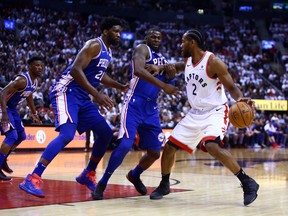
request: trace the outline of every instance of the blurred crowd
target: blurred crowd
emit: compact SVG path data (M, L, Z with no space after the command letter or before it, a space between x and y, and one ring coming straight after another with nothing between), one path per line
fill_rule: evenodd
M32 8L4 8L0 16L3 19L16 21L16 30L11 30L1 27L0 42L0 87L4 87L16 74L27 71L27 60L34 55L42 55L45 59L45 72L40 81L40 86L33 95L39 116L44 124L54 125L54 112L50 105L49 93L58 76L73 60L75 55L87 40L101 35L97 25L102 20L100 16L93 14L82 14L74 12L56 11L34 7ZM271 52L263 51L257 33L254 21L229 18L224 21L224 25L219 27L206 26L192 26L184 22L177 21L170 23L157 23L163 34L161 51L171 63L183 60L180 52L181 36L187 30L194 27L202 29L207 35L206 48L220 57L227 65L234 80L246 97L257 99L288 99L288 85L288 61L277 55L275 50ZM257 117L254 124L245 129L237 129L230 127L226 140L228 145L250 146L258 145L263 147L277 144L287 146L287 125L288 119L287 114L282 115L257 113ZM135 33L135 41L123 41L122 45L113 49L113 55L112 68L106 72L114 79L122 83L129 83L129 66L133 48L143 40L145 33L150 27L154 27L155 23L143 22L136 20L125 21L124 31ZM162 91L158 100L162 127L167 128L173 128L190 109L189 105L186 99L183 72L175 78L179 91L177 95L169 96ZM114 100L115 106L112 111L103 113L109 121L120 113L124 94L114 89L108 89L103 86L98 86L99 90L103 91ZM19 106L19 111L24 124L33 124L27 104L25 102ZM282 65L287 67L286 73L280 73L272 70L270 64L273 60L279 57ZM287 25L277 26L277 34L272 36L282 38L284 43L288 39L280 35L287 33ZM267 129L269 124L274 124L273 134L280 134L274 137L274 141ZM235 103L228 93L229 105ZM282 21L274 21L271 27L276 28L274 23Z

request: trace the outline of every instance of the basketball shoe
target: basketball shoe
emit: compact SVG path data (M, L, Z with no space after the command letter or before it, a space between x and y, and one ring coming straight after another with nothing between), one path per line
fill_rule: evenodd
M94 171L89 171L86 169L84 169L81 174L77 177L76 176L76 181L81 184L84 185L85 185L92 191L94 191L96 187L96 172Z
M6 176L2 171L0 168L0 180L5 181L10 181L11 179L11 178Z
M168 195L170 192L170 184L169 182L165 182L161 181L159 186L150 194L150 199L158 200L156 199L162 199L164 195Z
M28 193L37 197L43 198L46 196L40 188L40 184L43 182L40 176L39 176L35 173L32 174L28 174L27 176L22 183L19 184L19 188L23 190Z
M93 199L96 200L103 200L103 193L106 188L106 185L102 184L104 183L99 182L96 187L95 189L91 194Z
M244 193L244 205L246 206L253 202L257 197L258 196L257 192L259 188L259 186L254 179L250 178L244 181L243 181L241 186L242 186Z
M133 184L135 188L140 194L145 195L147 194L147 190L145 186L142 182L140 178L133 178L132 174L132 170L130 170L128 174L126 176L127 179Z
M7 163L7 159L3 161L5 162L2 164L2 170L10 174L13 173L13 170L9 167Z

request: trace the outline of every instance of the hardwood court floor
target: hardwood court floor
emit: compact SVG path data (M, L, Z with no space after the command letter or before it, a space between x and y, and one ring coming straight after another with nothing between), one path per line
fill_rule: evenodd
M44 181L43 188L47 198L42 199L29 195L19 189L18 185L28 173L32 171L42 152L25 153L17 152L9 156L9 165L14 170L12 182L0 182L0 216L7 216L19 215L28 216L44 216L65 215L74 216L83 215L87 216L102 215L113 215L160 216L191 215L204 216L208 215L215 216L228 216L232 215L243 216L288 216L288 148L271 149L231 149L230 151L248 174L255 178L260 185L257 200L246 208L243 204L243 193L238 180L224 167L206 153L198 151L191 155L183 151L178 151L171 179L171 188L175 189L161 200L150 200L148 196L140 196L129 181L125 177L128 171L135 166L145 152L139 151L132 151L128 154L123 163L113 175L109 185L102 201L95 201L91 199L89 190L75 182L75 178L82 170L86 166L90 153L70 151L63 152L51 163L42 176ZM142 180L147 187L149 194L160 181L160 159L149 170L143 173ZM107 165L111 152L108 152L97 168L97 181L101 177Z

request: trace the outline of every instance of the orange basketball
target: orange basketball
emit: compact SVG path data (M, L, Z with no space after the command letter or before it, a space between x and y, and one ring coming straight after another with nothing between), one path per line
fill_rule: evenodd
M254 118L254 112L251 106L244 102L237 102L231 106L229 112L229 119L230 121L235 127L240 128L244 128L250 125L252 122Z

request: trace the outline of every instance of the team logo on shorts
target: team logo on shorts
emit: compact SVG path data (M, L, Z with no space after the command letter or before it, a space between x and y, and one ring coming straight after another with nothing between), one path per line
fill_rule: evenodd
M165 135L162 133L161 132L158 136L158 140L161 142L163 142L165 139Z

